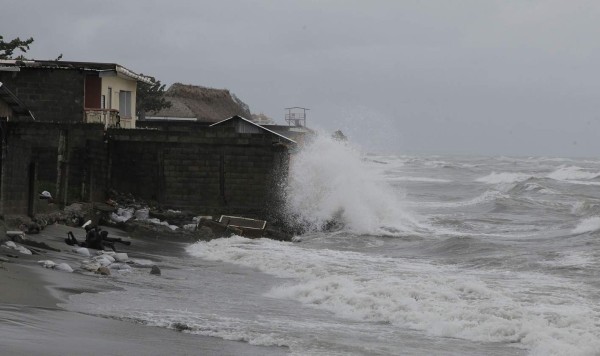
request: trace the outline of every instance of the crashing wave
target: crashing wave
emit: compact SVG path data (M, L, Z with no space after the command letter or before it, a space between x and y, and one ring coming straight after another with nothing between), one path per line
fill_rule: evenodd
M312 231L335 227L341 227L353 233L379 235L389 235L391 230L406 233L414 233L418 225L415 219L403 209L398 198L398 192L381 179L380 175L364 161L361 154L349 145L332 139L326 135L318 135L291 159L289 178L283 190L286 202L286 214L288 219L305 230Z

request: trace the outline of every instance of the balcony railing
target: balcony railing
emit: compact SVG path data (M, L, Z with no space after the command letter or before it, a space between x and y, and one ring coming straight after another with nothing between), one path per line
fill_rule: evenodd
M100 123L104 124L105 128L119 127L121 126L119 114L119 111L115 109L92 109L88 108L84 110L85 119L84 117L86 123Z

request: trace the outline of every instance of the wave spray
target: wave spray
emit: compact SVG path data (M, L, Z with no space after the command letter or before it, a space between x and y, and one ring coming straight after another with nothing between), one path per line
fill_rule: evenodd
M415 220L402 209L397 192L383 180L363 158L361 153L345 142L336 140L320 133L309 142L296 154L291 157L289 176L284 189L287 217L307 231L318 231L334 224L352 233L376 235L396 235L414 233Z

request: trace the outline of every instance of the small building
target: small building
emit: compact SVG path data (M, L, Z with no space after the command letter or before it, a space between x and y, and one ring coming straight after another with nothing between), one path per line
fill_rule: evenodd
M7 85L21 102L33 112L37 121L44 122L88 123L102 123L107 127L135 128L136 124L136 91L138 82L151 84L151 78L136 73L120 65L112 63L24 60L0 60L0 81Z
M210 127L222 127L224 126L233 127L235 132L238 134L269 134L273 136L279 143L284 144L296 144L296 141L291 138L274 131L267 128L242 117L237 115L236 115L229 118L210 125Z

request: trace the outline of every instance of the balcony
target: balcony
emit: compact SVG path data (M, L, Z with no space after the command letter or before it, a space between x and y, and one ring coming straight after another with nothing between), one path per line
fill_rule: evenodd
M105 128L121 127L120 119L119 115L119 111L114 109L94 109L86 108L84 111L84 123L100 123L104 124Z

